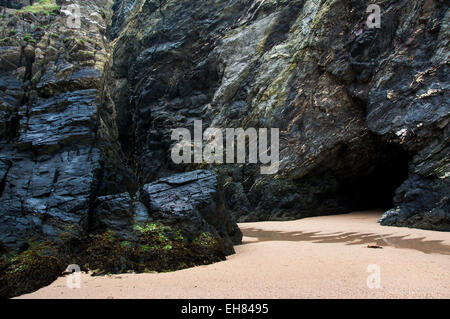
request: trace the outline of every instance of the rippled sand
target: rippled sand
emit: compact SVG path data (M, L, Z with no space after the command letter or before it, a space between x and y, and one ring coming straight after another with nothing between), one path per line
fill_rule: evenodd
M381 226L376 223L382 212L371 211L332 216L316 217L286 222L265 222L240 224L244 237L244 244L236 247L236 254L219 263L170 273L152 274L129 274L99 277L92 277L87 274L81 274L81 289L69 289L66 285L66 278L61 277L49 286L19 298L450 298L450 233ZM376 284L376 271L379 270L379 288L368 288L368 276L370 285Z

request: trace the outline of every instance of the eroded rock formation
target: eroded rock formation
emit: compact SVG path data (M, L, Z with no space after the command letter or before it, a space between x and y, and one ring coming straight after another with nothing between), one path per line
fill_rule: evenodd
M201 180L192 179L197 191L203 187L208 191L200 204L194 206L186 189L186 205L193 205L191 216L184 216L185 224L169 225L169 220L158 219L154 210L150 216L146 207L139 199L137 193L140 187L132 166L121 148L118 128L119 120L113 98L116 92L109 82L110 66L112 62L112 46L109 38L112 1L86 2L80 5L81 17L78 28L68 12L71 1L59 1L58 6L50 0L49 5L37 2L36 6L15 10L11 4L4 14L1 30L9 36L2 38L0 90L1 97L0 194L0 238L2 253L0 272L2 284L0 295L7 296L23 293L47 284L61 273L65 264L76 263L87 269L98 269L109 272L165 270L181 269L192 265L217 261L234 252L232 243L239 244L242 236L224 204L214 172L207 172L209 184L203 185ZM37 268L49 275L36 278ZM25 276L30 276L28 285L23 283ZM216 210L208 212L208 205ZM200 210L208 221L198 214ZM228 235L228 229L233 240Z
M177 234L189 237L189 249L203 257L191 262L211 262L232 251L232 243L239 243L241 235L233 219L245 221L290 219L379 207L387 208L381 224L450 231L449 184L449 29L450 15L446 1L432 0L381 1L381 29L367 27L366 1L352 0L105 0L81 2L81 28L74 28L65 8L71 1L55 1L59 9L25 10L30 1L2 1L0 58L0 251L4 252L28 252L31 241L49 240L70 250L75 246L88 267L102 267L119 272L131 268L145 271L143 261L156 267L155 260L169 267L187 256L168 257L169 243L161 256L148 247L155 240L148 232L175 240L173 245L181 249L183 241ZM261 175L258 165L175 165L170 158L172 128L193 128L193 122L201 119L206 126L222 128L280 128L280 169L276 175ZM107 248L118 252L113 261L90 258ZM4 263L0 271L10 271L14 264ZM178 175L201 168L209 170ZM215 248L201 250L202 243ZM114 242L115 235L126 244Z
M116 39L112 70L117 93L115 100L122 124L118 127L124 147L133 155L140 181L145 183L180 168L172 165L169 156L171 128L180 127L192 128L194 119L202 118L206 127L277 127L281 129L280 170L276 176L262 176L255 165L236 165L215 167L221 176L229 205L239 220L287 219L378 207L395 208L382 218L382 224L449 230L448 177L449 172L448 147L449 100L448 93L448 6L442 1L389 1L381 3L382 19L380 30L368 28L365 1L321 1L317 0L265 1L248 1L123 1L116 5L117 15L112 26L126 31L112 34Z

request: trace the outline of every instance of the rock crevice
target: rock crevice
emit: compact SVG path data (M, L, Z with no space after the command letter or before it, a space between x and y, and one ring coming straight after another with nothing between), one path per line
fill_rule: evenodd
M71 1L51 1L51 7L30 6L28 1L0 1L4 18L0 22L0 247L5 251L34 256L30 249L51 251L41 242L49 240L64 248L68 257L74 246L88 267L104 266L108 271L145 270L143 261L159 270L184 268L179 263L184 258L193 264L215 261L232 252L241 235L235 221L283 220L378 207L386 208L381 224L450 231L448 191L450 171L449 158L449 8L439 0L377 1L382 9L381 29L367 27L366 2L354 0L210 0L103 0L81 2L81 28L70 28L64 9ZM276 175L261 175L259 164L228 165L187 164L175 165L170 158L173 128L193 128L194 120L202 120L205 128L280 128L280 168ZM118 253L113 259L96 259L89 255L110 249ZM7 258L0 270L10 275L19 266ZM183 255L183 247L201 256Z

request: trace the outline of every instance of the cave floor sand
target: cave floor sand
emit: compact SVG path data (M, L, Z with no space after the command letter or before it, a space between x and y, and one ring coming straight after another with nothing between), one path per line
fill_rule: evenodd
M24 295L18 298L247 298L450 298L450 233L393 227L380 226L377 221L381 214L380 210L339 215L307 218L296 221L245 223L239 225L244 233L243 244L235 247L236 254L228 257L226 261L170 273L148 274L126 274L98 277L93 277L87 274L81 274L81 289L70 289L66 287L66 277L61 277L50 285L30 294ZM380 272L380 287L370 289L367 284L368 277L373 278L377 267L368 265L378 265ZM371 248L367 246L380 246L383 248Z

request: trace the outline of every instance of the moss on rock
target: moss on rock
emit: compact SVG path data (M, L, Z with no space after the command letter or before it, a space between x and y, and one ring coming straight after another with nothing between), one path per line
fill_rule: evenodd
M65 264L59 256L56 246L53 242L47 241L46 242L34 243L30 242L28 249L17 254L4 254L0 259L0 298L8 298L30 292L39 288L50 284L60 276L64 270Z
M210 233L205 232L191 239L184 235L181 228L157 223L151 223L135 227L136 241L126 241L113 231L108 231L94 236L81 258L81 263L84 270L95 270L94 275L100 275L109 273L140 272L160 272L173 271L189 267L217 262L225 259L220 242Z
M33 14L40 13L46 14L48 15L57 13L59 11L60 7L54 0L40 0L39 2L35 3L32 5L26 6L24 9L18 10L18 13L35 13Z

